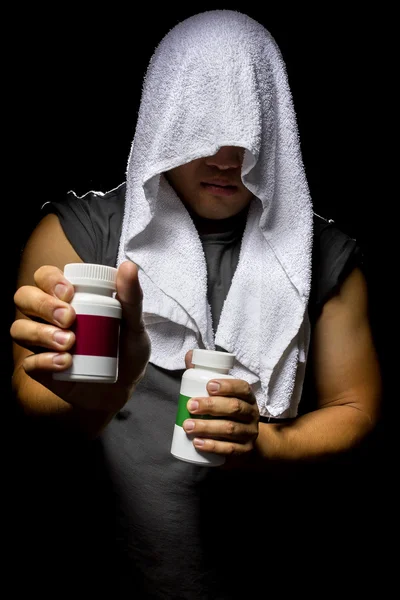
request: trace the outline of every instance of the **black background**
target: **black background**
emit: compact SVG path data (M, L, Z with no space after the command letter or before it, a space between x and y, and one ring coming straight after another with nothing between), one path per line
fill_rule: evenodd
M385 388L384 411L378 445L374 447L371 492L378 497L391 494L391 475L382 475L390 466L389 428L396 404L392 371L394 361L389 351L389 332L393 332L392 291L387 283L390 263L388 233L393 201L387 178L389 159L382 132L388 129L386 95L390 96L390 75L387 60L390 24L394 17L382 4L356 10L339 3L326 3L294 9L288 5L261 2L252 6L248 3L192 3L179 9L142 4L139 12L135 5L122 8L108 5L86 14L81 7L69 4L53 13L36 7L26 9L4 21L12 40L6 52L7 109L3 114L12 134L7 149L11 169L5 176L11 186L5 200L10 226L2 255L7 258L7 318L3 323L7 338L12 316L12 295L17 264L23 242L34 224L40 206L48 200L62 197L70 188L80 195L91 189L105 191L123 182L140 97L142 78L155 46L164 34L179 21L194 13L212 8L240 9L264 24L276 39L286 62L298 123L306 171L316 212L332 220L358 240L364 251L370 292L371 320L384 375ZM10 353L6 342L4 363L11 375Z

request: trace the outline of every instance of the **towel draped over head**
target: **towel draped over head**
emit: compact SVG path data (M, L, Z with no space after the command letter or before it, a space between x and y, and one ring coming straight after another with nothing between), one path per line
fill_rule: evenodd
M166 369L185 369L185 352L196 347L212 349L217 345L237 356L232 374L249 382L254 390L261 416L294 417L297 413L309 343L308 301L310 289L313 210L300 149L297 124L285 65L277 44L265 27L245 14L229 10L212 10L193 16L178 24L161 40L150 61L144 81L136 128L128 162L126 202L117 264L129 258L137 264L144 297L143 303L144 319L152 344L151 362ZM213 331L210 306L207 300L207 267L201 241L189 213L163 175L165 171L196 159L214 155L223 146L239 146L245 149L241 174L243 183L254 195L248 213L237 266L220 318L217 331Z

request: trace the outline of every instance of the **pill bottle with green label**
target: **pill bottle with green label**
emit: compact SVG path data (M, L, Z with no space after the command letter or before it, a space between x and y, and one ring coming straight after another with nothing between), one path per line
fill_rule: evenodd
M171 447L171 454L180 460L204 466L221 466L225 461L225 456L217 454L203 452L195 448L193 444L194 434L187 434L183 428L183 422L188 418L214 418L208 415L191 415L187 408L188 400L193 397L204 397L209 395L206 386L211 379L234 378L229 372L234 365L235 355L225 352L201 349L194 349L192 359L194 367L186 370L182 376L179 400Z

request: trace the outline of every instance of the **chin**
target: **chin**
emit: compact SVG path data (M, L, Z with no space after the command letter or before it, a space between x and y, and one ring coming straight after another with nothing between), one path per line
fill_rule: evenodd
M194 211L197 216L207 219L214 220L221 220L226 219L233 216L237 214L241 210L234 211L236 210L223 210L216 208L218 209L212 209L196 210Z
M243 199L240 202L238 198L224 198L210 196L198 195L194 201L194 194L189 202L185 199L183 202L189 212L203 219L218 220L226 219L234 216L246 209L251 200Z

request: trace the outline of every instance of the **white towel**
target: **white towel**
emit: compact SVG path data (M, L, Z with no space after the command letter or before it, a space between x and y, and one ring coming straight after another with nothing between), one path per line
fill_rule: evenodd
M284 61L274 39L263 26L244 14L228 10L214 10L193 16L175 26L164 38L156 49L145 77L137 123L128 163L126 203L117 264L128 258L139 266L139 276L144 294L144 318L152 345L151 362L167 369L183 369L186 351L198 347L212 349L217 345L237 355L232 375L248 381L254 388L261 416L296 417L301 392L309 343L307 308L310 289L313 211L301 154L296 119ZM162 173L197 158L215 155L221 146L239 146L245 148L241 180L254 195L248 214L237 267L221 314L217 332L213 331L210 307L207 300L207 269L201 242L191 217Z

